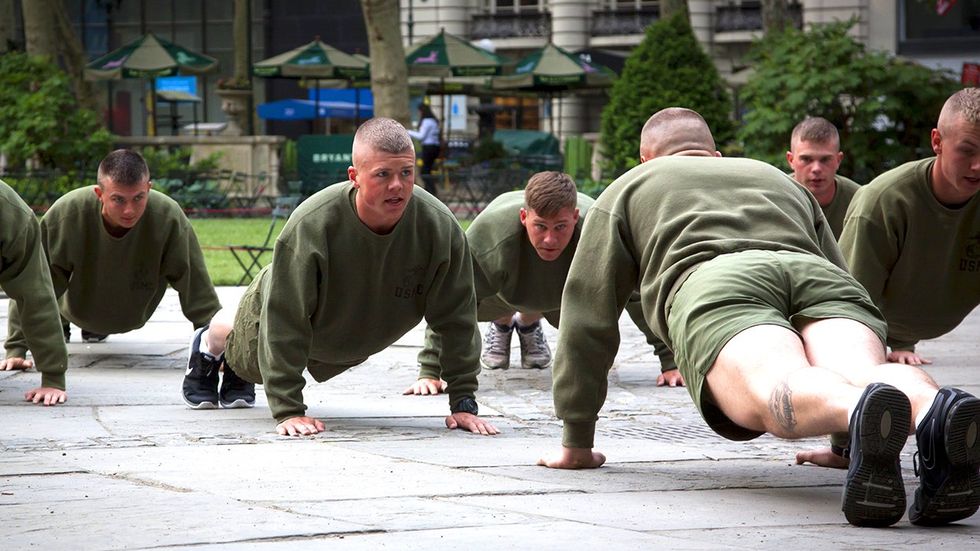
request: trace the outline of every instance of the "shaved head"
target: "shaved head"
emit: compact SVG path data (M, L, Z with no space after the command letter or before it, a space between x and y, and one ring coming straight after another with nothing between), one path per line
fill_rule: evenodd
M963 89L955 93L945 102L938 119L937 127L941 134L950 131L960 118L971 125L980 125L980 88L973 87Z
M373 150L393 154L405 153L411 151L414 155L414 146L408 133L402 124L393 119L382 117L375 117L367 121L360 126L354 136L352 151L352 164L357 166L359 158L366 150Z
M689 155L716 155L715 142L706 122L697 112L684 108L673 107L661 110L650 117L641 131L640 150L641 162L663 156L680 154Z

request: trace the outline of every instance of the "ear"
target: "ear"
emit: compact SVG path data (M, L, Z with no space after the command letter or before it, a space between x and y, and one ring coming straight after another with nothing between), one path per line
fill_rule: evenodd
M791 167L789 168L793 168L793 162L794 156L792 152L793 151L786 151L786 158L787 164Z
M526 209L522 207L520 210L520 221L522 225L526 227L526 222L528 214Z
M95 185L97 186L94 186L93 190L96 196L101 200L103 195L103 191L101 187L99 185Z
M578 208L574 209L573 222L577 224L578 221L580 216L580 212Z
M839 164L841 163L844 156L844 154L842 151L837 153L837 163Z
M717 157L719 158L723 156L721 152L717 150L713 153L714 158L715 157Z
M931 132L931 145L934 152L937 156L941 154L942 150L942 139L938 129L934 128Z
M353 183L355 188L357 188L358 184L356 180L357 176L357 170L353 166L349 166L347 170L349 180Z

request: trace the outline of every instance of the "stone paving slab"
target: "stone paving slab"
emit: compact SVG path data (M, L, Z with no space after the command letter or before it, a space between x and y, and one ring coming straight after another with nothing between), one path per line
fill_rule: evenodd
M308 380L305 396L311 414L323 418L328 431L312 438L278 437L261 391L255 409L194 411L183 406L178 395L191 327L182 317L176 296L171 291L146 327L96 344L71 343L68 404L47 409L22 402L23 393L38 383L36 371L0 373L0 534L0 548L147 549L546 549L569 547L700 549L787 549L819 544L832 548L974 548L980 541L980 515L943 529L921 529L904 521L885 531L849 527L838 509L844 471L793 465L795 451L825 445L823 439L788 442L766 436L746 443L725 441L705 427L685 390L655 387L659 363L627 317L621 323L622 347L610 375L608 398L597 425L597 448L607 454L608 464L597 470L560 471L534 466L539 457L559 449L562 426L554 417L549 370L520 370L516 349L512 369L481 373L480 411L504 431L495 438L445 430L446 397L401 396L417 374L415 359L422 341L422 325L363 364L321 385ZM979 392L980 310L953 333L919 346L935 363L926 369L940 382ZM918 483L912 470L913 438L901 458L910 499ZM220 288L222 303L234 305L243 288ZM5 330L6 300L0 300L0 333ZM546 326L546 335L554 347L557 331Z

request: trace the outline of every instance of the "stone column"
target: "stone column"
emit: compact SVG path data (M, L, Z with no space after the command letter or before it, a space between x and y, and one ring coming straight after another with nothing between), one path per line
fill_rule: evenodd
M586 0L550 0L552 30L551 39L555 45L570 51L574 51L588 46L591 16L594 3ZM572 93L565 92L560 101L555 101L556 116L560 114L560 125L556 120L555 133L559 134L559 125L562 133L557 137L562 140L563 136L579 134L585 131L583 101ZM550 121L542 121L542 128L550 131Z

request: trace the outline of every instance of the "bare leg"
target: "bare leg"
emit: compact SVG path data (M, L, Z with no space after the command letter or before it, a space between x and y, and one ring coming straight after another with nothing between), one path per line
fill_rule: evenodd
M518 312L516 315L516 321L520 326L525 327L532 325L538 321L543 317L542 313L536 312Z
M213 317L208 328L201 337L206 344L209 351L215 358L224 353L226 344L227 338L233 327L235 311L230 309L220 309Z
M511 326L513 319L514 315L513 313L506 316L495 319L493 322L501 326L506 327Z
M807 356L811 364L833 370L856 386L863 388L874 382L884 382L897 388L909 397L912 407L912 416L915 420L920 413L930 408L938 392L938 385L927 373L918 367L902 364L886 363L885 350L878 336L866 326L854 320L836 318L815 321L805 326L801 331L804 340Z
M719 407L733 421L746 428L765 431L782 438L799 438L847 431L849 411L858 401L865 387L855 385L835 371L810 365L802 342L797 334L783 327L772 325L762 325L747 329L734 337L725 345L708 374L706 383Z

